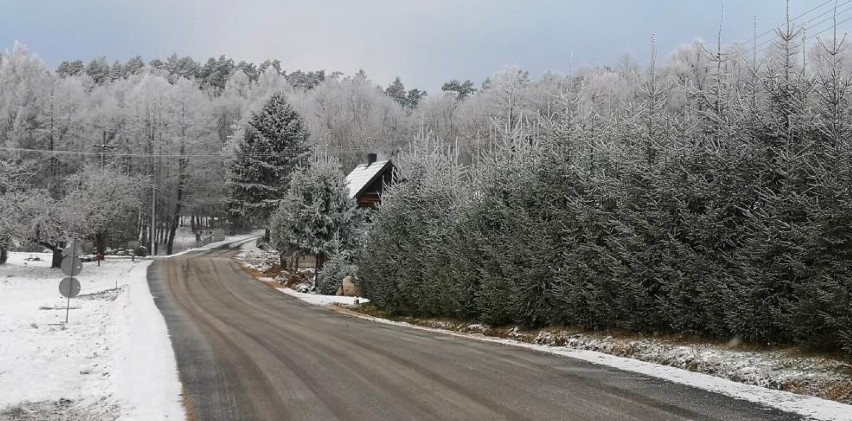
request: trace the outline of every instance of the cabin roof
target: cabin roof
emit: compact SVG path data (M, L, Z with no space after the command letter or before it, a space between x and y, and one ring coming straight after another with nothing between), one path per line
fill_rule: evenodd
M347 175L346 178L347 185L349 189L349 197L354 198L360 193L376 179L377 179L385 168L389 166L390 162L388 159L367 164L360 164Z

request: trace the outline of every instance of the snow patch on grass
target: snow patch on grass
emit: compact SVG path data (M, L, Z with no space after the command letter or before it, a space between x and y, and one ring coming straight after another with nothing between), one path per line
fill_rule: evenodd
M276 289L290 296L294 297L311 304L323 306L336 305L340 305L353 306L368 303L368 299L361 297L356 297L334 296L299 292L289 288L283 287Z
M277 287L276 289L281 292L311 304L323 306L338 305L353 306L369 302L367 298L359 297L331 296L313 293L307 291L313 289L312 283L308 284L307 283L298 285L299 290L287 287ZM278 256L277 252L264 250L258 247L256 242L247 242L242 244L240 253L236 256L238 261L246 268L253 272L262 273L266 272L270 267L278 261ZM277 279L261 276L256 277L262 282L278 284L280 285L286 276ZM312 270L305 270L304 272L312 275Z
M533 338L525 337L524 342L567 347L578 350L587 350L636 359L713 375L742 383L836 400L846 403L852 403L852 375L852 366L839 360L789 355L781 351L747 351L735 349L726 349L717 345L704 343L692 344L682 344L651 338L643 339L603 337L578 333L570 334L560 331L551 332L541 331Z

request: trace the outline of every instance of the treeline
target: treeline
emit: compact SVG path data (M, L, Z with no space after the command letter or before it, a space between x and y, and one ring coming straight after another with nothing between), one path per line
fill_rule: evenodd
M403 88L405 102L410 99L399 80L389 92L371 82L362 71L349 77L338 73L287 71L275 60L256 65L220 57L201 65L187 57L145 62L140 58L109 66L102 57L85 65L80 61L62 63L54 73L37 57L20 45L0 55L0 254L11 248L40 246L57 250L70 236L94 240L98 248L126 246L129 240L148 245L153 235L155 247L170 252L177 227L183 222L212 221L227 224L226 169L235 158L235 149L252 114L276 93L283 94L306 118L311 149L327 151L351 168L371 151L391 151L406 142L415 129L414 109L388 94ZM122 179L115 187L127 200L108 209L111 191L93 184ZM80 190L87 192L81 206L67 207L68 200ZM121 208L121 218L102 219ZM422 98L426 94L416 90L414 97Z
M64 61L58 66L55 72L59 77L63 77L87 75L97 84L109 83L138 74L147 68L156 70L173 82L180 78L198 81L200 87L224 90L228 81L236 72L240 72L252 82L257 82L262 74L270 69L283 76L292 87L299 89L312 89L326 79L325 70L309 71L296 70L289 73L283 69L280 60L267 60L259 64L243 61L236 62L222 54L219 58L210 58L203 64L188 56L179 57L176 53L163 60L154 59L146 63L141 56L136 56L123 63L114 60L111 65L104 56L96 58L85 64L82 60ZM336 72L331 77L339 77L342 73Z
M420 89L406 89L399 78L386 87L375 85L362 70L349 77L338 72L287 70L275 59L257 65L221 57L202 64L189 57L170 56L164 60L145 61L140 57L109 65L104 57L85 64L82 60L64 62L51 72L39 58L18 44L0 55L0 255L10 248L44 247L57 249L71 236L92 239L99 249L126 246L129 240L148 245L153 236L155 248L171 251L176 228L188 220L195 230L201 222L229 224L226 175L250 119L275 94L282 94L304 120L309 148L332 156L346 172L373 152L393 153L411 141L413 134L431 125L431 118L467 119L451 114L475 103L464 98L475 91L471 82L448 81L443 93L429 97ZM91 184L104 180L122 180L116 186L128 206L105 209L109 190ZM81 189L87 193L84 213L67 207L67 199ZM103 218L122 208L121 220ZM104 179L97 173L113 175Z
M402 181L387 188L357 260L359 288L375 305L394 314L464 318L496 325L573 325L593 329L624 329L640 332L674 332L727 340L736 336L755 343L797 344L852 353L852 147L849 95L852 72L848 52L830 39L807 50L800 33L788 27L767 56L758 61L742 45L715 52L696 44L681 47L662 65L653 53L650 67L643 70L628 60L613 68L585 70L566 77L549 76L534 84L520 71L501 72L470 100L481 101L491 116L486 120L470 119L450 129L440 125L422 135L397 161ZM446 133L463 132L481 124L481 130L462 144Z

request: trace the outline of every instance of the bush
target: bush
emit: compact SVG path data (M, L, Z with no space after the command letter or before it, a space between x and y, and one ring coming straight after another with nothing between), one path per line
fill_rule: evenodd
M335 254L325 263L317 275L318 293L328 295L335 295L342 284L342 280L349 275L355 278L357 270L356 266L341 254Z

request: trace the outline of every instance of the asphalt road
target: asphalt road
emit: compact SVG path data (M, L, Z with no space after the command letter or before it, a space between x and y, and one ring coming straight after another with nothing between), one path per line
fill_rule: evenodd
M157 261L149 271L149 281L157 304L165 316L176 353L181 380L190 399L192 415L196 421L221 420L743 420L791 420L800 418L750 403L645 376L509 346L475 341L366 321L303 303L255 281L228 257L235 252L224 248Z

